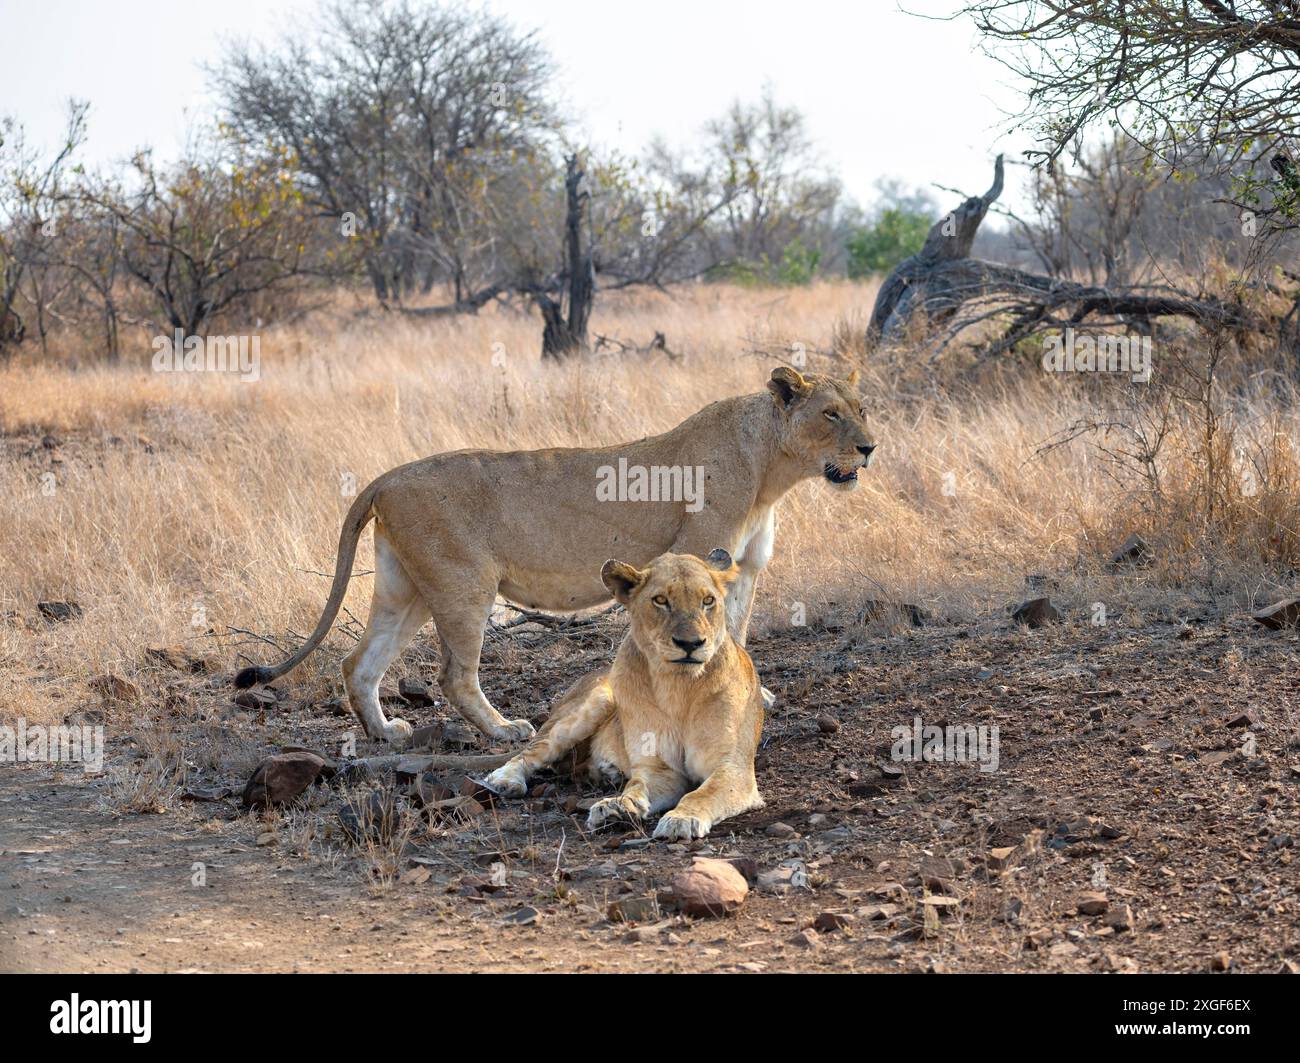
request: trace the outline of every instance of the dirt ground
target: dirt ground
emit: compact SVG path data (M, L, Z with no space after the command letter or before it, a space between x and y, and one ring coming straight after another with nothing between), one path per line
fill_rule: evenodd
M154 728L109 741L107 771L6 764L0 774L0 966L9 971L1208 971L1274 972L1300 960L1294 838L1300 834L1296 638L1206 609L1203 615L1137 630L1089 624L1086 614L1034 631L996 617L969 624L793 630L752 640L750 648L778 702L767 721L758 778L767 806L721 825L702 843L664 845L631 828L589 834L583 809L595 792L564 776L543 777L528 800L422 811L409 778L380 775L364 785L345 772L283 812L244 813L238 799L251 764L286 745L337 753L353 723L334 706L297 703L289 676L281 700L260 712L232 705L228 663L207 675L173 674ZM489 638L483 686L507 715L540 715L573 678L607 658L624 622L615 615L569 634L523 626ZM756 884L736 914L692 920L671 910L671 878L696 855L732 857ZM998 727L997 771L971 763L892 761L891 727L922 722ZM337 814L365 786L386 788L407 811L398 840L350 842ZM448 718L441 703L400 713L417 726ZM440 740L448 751L476 745L455 725ZM433 648L417 645L418 672L432 677ZM638 920L610 920L614 901Z

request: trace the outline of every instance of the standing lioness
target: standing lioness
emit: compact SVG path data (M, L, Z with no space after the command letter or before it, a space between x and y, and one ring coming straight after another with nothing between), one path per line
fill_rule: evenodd
M739 571L725 550L717 549L706 560L666 553L641 570L618 560L606 561L601 573L605 586L627 609L631 624L610 668L587 677L569 691L529 746L484 779L486 786L506 796L523 796L529 776L588 740L587 772L595 780L618 778L627 781L620 795L599 800L589 811L588 828L597 828L612 820L640 820L665 811L654 831L654 838L691 840L704 837L717 822L761 805L753 768L763 721L763 705L758 679L750 658L728 631L723 602Z
M526 720L505 721L479 688L478 668L485 625L498 594L525 607L572 612L608 601L608 591L589 569L591 556L617 556L639 566L668 551L701 555L720 545L735 557L739 572L727 604L728 624L738 643L744 646L757 576L772 557L775 503L797 482L817 476L842 489L852 488L874 447L866 428L855 380L808 375L784 367L773 370L767 392L715 402L665 434L614 447L507 452L463 451L439 455L398 467L377 478L359 494L344 520L330 596L313 634L293 656L277 666L245 668L234 680L240 688L273 679L295 668L324 639L343 601L361 531L375 519L375 583L367 630L341 666L351 707L371 737L400 741L412 732L405 720L385 720L377 694L383 673L430 617L441 639L441 687L448 700L467 719L492 738L528 738L535 730Z

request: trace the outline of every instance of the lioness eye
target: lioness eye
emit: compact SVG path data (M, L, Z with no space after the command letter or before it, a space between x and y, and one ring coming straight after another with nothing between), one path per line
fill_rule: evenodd
M655 605L663 607L668 605L668 601L664 595L657 595L652 600Z
M824 415L828 420L837 421L840 419L840 415L836 412L832 410L824 411Z
M712 607L715 603L715 597L710 595L704 598L703 603L705 607Z

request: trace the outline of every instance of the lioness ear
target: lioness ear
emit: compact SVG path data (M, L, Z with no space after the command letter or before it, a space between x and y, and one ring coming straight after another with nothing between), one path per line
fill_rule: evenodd
M631 594L644 578L644 574L630 565L611 558L602 565L601 576L603 583L618 602L627 606Z
M722 548L715 548L705 559L709 566L717 572L724 583L728 584L735 580L739 573L734 561L729 552Z
M722 548L716 548L708 554L706 560L714 568L723 571L730 569L733 564L733 560L729 552Z
M774 370L768 383L768 388L781 404L788 408L797 400L807 396L812 390L812 385L798 372L791 368L782 366Z

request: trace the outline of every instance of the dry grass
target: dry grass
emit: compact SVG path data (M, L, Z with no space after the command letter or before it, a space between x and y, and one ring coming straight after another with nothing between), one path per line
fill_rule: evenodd
M61 718L85 702L85 681L107 670L137 676L144 646L185 642L232 666L239 638L223 634L228 625L270 634L286 643L312 627L324 601L349 477L359 486L387 468L422 455L463 447L513 448L611 443L666 429L713 399L760 389L772 366L805 351L811 370L847 371L875 293L871 287L829 283L772 292L710 285L677 293L609 296L598 305L592 331L643 344L659 329L680 359L611 354L552 367L539 362L539 322L509 310L435 322L323 310L305 323L262 333L260 380L252 384L213 374L150 374L147 338L141 337L137 367L114 370L13 366L0 372L0 610L20 615L0 625L0 717ZM1233 529L1229 555L1205 554L1204 457L1193 422L1178 424L1169 444L1160 496L1115 465L1115 452L1080 441L1039 456L1038 447L1064 427L1104 415L1117 382L1049 378L1028 361L937 385L904 355L863 365L880 450L872 474L848 497L807 482L783 506L776 559L758 597L759 624L787 624L795 602L805 602L810 619L853 607L864 597L905 599L948 617L999 609L1022 594L1026 574L1045 574L1066 603L1176 611L1197 586L1236 608L1267 594L1294 549L1299 431L1288 406L1264 393L1235 404L1230 434L1211 441L1227 497L1244 461L1258 462L1253 490L1209 518ZM1104 576L1104 561L1116 542L1132 528L1169 536L1177 555L1135 581ZM79 622L46 626L35 615L34 602L75 598L86 612ZM316 655L296 678L322 688L334 681L333 653ZM363 617L371 581L357 578L345 604ZM41 473L54 470L54 492L42 491ZM249 650L259 661L276 655L263 645ZM39 443L47 432L60 440L52 451Z

